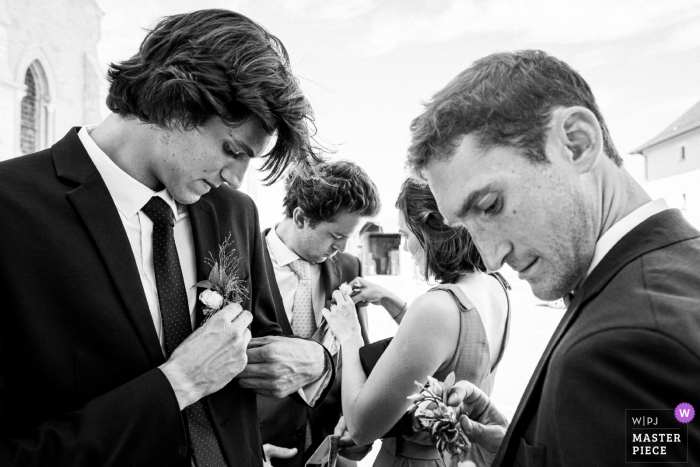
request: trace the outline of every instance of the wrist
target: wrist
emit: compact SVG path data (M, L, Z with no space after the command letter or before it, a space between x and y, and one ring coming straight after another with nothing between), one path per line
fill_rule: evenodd
M358 332L348 333L340 339L341 347L347 348L354 347L358 348L363 346L364 344L361 334L358 329Z
M392 319L397 320L401 319L406 312L408 307L408 302L397 297L394 303L393 312L391 315Z
M178 369L177 366L168 361L163 364L159 368L169 382L177 399L180 410L182 410L198 401L201 397L198 392L194 383L187 378L186 374Z

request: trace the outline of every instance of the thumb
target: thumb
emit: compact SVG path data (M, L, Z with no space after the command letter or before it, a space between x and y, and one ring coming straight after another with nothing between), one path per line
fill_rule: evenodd
M341 416L334 430L334 435L340 436L344 436L343 435L346 430L346 424L344 416Z
M268 444L265 444L264 448L267 459L278 458L285 459L293 457L297 454L297 448L286 448Z
M488 451L493 452L497 451L505 434L505 428L497 425L485 425L474 421L465 415L461 415L459 419L462 429L470 442L480 445Z

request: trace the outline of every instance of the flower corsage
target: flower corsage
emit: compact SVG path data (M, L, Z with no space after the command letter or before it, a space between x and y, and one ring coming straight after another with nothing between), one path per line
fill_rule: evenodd
M248 295L248 291L243 280L239 276L239 268L240 258L235 255L230 233L219 247L218 258L215 258L211 252L205 262L212 268L208 279L199 282L194 286L206 288L198 297L203 304L204 322L221 309L232 303L242 303Z
M414 416L418 423L417 431L425 432L431 435L436 446L441 453L447 451L452 457L463 458L472 446L461 427L459 420L461 413L459 407L452 407L447 405L448 396L455 382L455 375L453 371L448 375L443 383L429 376L427 385L415 382L422 390L418 393L408 397L414 403L409 410Z

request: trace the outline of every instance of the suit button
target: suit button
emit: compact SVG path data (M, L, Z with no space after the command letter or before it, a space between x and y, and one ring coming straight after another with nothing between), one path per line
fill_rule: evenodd
M185 457L187 453L187 447L185 446L181 446L183 447L178 448L178 455L181 457Z

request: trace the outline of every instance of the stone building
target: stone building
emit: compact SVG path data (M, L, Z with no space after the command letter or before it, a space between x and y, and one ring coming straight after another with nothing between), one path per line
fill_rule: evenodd
M96 45L100 38L100 20L103 14L94 0L0 0L0 161L46 148L62 137L73 126L89 123L98 123L101 119L99 94L103 78L96 56Z
M664 197L670 206L681 209L686 217L696 228L700 228L700 102L698 102L658 135L636 149L633 153L644 155L645 162L645 179L644 188L654 198Z

